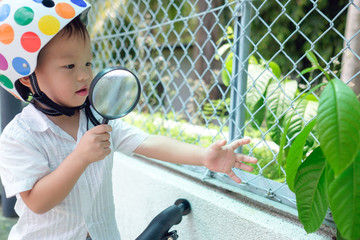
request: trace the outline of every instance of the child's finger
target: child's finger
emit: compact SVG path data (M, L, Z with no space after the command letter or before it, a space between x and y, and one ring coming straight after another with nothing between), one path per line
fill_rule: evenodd
M101 124L103 125L99 125L89 130L90 131L91 131L96 134L100 134L106 132L110 132L112 131L112 127L111 126L106 124Z
M236 175L233 171L232 171L227 174L227 175L236 182L239 183L241 183L242 182L240 178L237 176Z
M226 144L226 140L217 140L216 142L212 144L212 147L216 148L214 149L219 149L225 145Z
M99 134L100 139L99 137L99 139L102 141L108 141L110 138L110 133L106 132L105 133Z
M253 167L246 164L242 162L235 162L234 167L240 169L245 170L243 171L251 172L253 171Z
M259 161L256 158L241 154L237 154L236 157L236 161L239 162L245 162L255 164Z
M250 143L251 139L250 141L250 138L242 138L244 139L240 139L236 140L229 144L230 147L234 150L243 145Z
M110 143L109 141L106 141L102 142L102 145L104 149L109 148L111 144Z

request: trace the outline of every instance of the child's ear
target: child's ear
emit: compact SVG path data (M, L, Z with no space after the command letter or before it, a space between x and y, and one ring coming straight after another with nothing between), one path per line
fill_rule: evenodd
M15 83L15 86L18 91L20 95L23 99L27 100L30 95L35 93L33 91L33 90L29 76L18 79Z
M30 89L32 89L31 82L30 83L30 79L27 75L27 77L24 77L19 79L20 83L29 88Z

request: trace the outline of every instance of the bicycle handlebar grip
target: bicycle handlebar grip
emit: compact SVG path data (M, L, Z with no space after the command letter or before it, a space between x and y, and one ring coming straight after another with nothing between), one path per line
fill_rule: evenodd
M187 215L191 210L190 203L185 199L178 199L175 203L175 205L171 206L164 210L155 217L150 223L144 231L140 234L136 240L159 240L163 238L168 232L171 227L180 223L183 215Z
M191 211L191 206L188 200L184 199L178 199L177 201L176 199L175 205L176 205L181 209L182 213L183 217L184 216L190 213Z

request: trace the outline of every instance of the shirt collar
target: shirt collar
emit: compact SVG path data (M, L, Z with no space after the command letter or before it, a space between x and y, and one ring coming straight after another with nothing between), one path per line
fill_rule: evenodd
M28 128L34 130L32 131L42 132L46 131L49 127L49 121L50 121L44 114L39 111L31 104L28 105L28 106L24 108L22 112L22 116L28 127Z
M22 116L28 127L30 129L33 131L40 132L44 132L49 129L53 132L58 135L63 136L65 132L58 126L53 123L45 114L38 110L31 104L28 105L28 106L24 108L22 112ZM86 119L85 112L82 110L80 110L80 119L79 128L83 132L87 131L86 130Z

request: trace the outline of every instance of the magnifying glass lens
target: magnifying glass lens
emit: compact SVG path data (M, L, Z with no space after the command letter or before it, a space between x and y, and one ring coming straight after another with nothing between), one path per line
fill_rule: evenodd
M90 87L89 99L92 106L101 116L108 120L119 118L125 116L133 110L138 102L140 97L140 83L136 76L133 73L126 69L120 68L110 68L112 69L107 69L98 74L94 79Z

